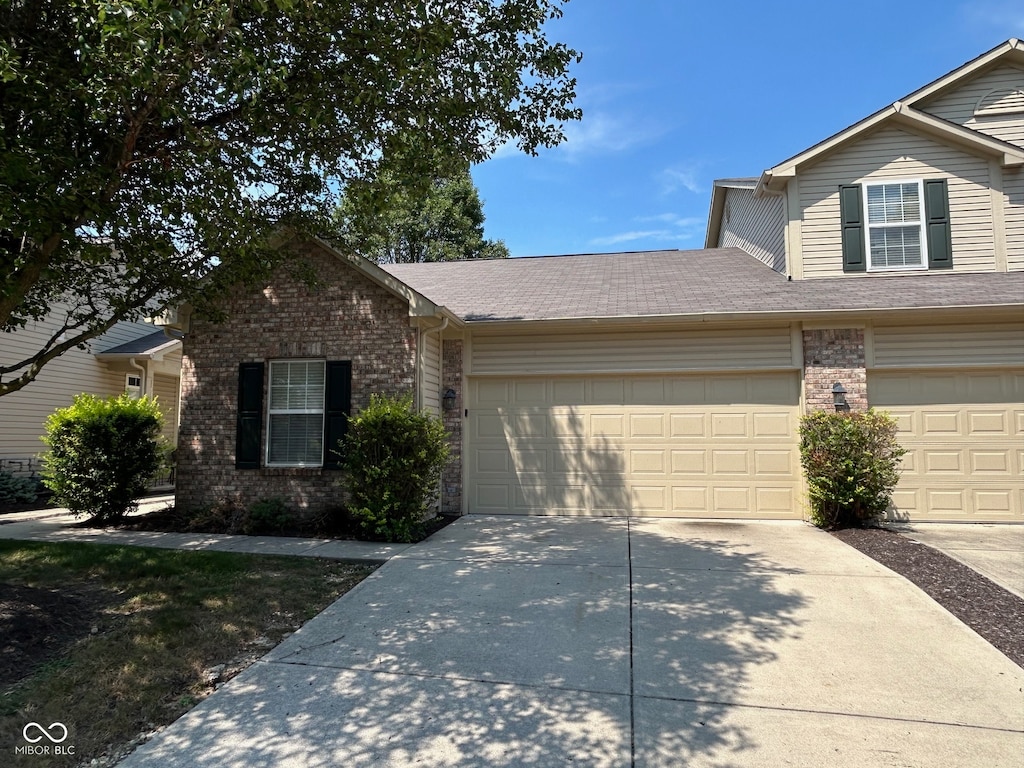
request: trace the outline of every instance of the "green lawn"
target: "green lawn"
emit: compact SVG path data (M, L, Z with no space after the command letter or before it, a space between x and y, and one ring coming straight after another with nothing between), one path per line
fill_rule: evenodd
M204 673L216 665L226 665L225 678L236 673L373 571L373 566L295 557L280 557L211 552L188 552L92 544L0 542L0 765L71 765L117 751L141 733L173 721L214 689ZM74 755L17 755L16 747L27 745L22 730L29 722L65 724L70 734L61 746L74 745Z

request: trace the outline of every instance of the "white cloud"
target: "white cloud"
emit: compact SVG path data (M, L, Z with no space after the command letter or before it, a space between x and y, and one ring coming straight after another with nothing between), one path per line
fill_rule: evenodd
M594 238L589 241L591 245L613 245L640 240L647 239L662 240L671 239L671 233L667 230L640 230L638 231L631 231L603 237Z
M663 194L670 194L682 188L694 194L702 194L706 191L696 178L699 171L699 163L691 167L671 167L663 170L659 176Z
M568 158L573 159L585 155L619 153L650 142L662 134L663 130L653 122L596 111L585 111L581 122L566 124L565 129L566 140L558 147L558 151Z
M590 245L605 246L616 245L643 240L665 243L674 243L679 244L690 243L704 236L705 220L699 217L686 217L671 212L633 218L636 223L652 223L665 225L657 228L638 228L614 234L594 238L589 241Z

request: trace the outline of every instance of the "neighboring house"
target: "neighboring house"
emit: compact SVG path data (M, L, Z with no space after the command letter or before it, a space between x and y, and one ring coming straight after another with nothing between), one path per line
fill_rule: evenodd
M168 337L162 329L151 324L122 322L88 344L86 349L73 348L45 365L36 379L20 390L0 398L0 468L20 474L35 474L39 468L38 454L46 449L41 440L46 419L55 409L69 405L76 394L89 393L105 397L128 391L140 395L146 394L157 397L164 419L163 435L172 445L176 444L182 341ZM23 330L1 336L0 363L10 364L31 355L60 328L59 307L55 307L50 316L42 321L31 323Z
M346 415L363 408L373 392L413 393L419 406L444 417L455 455L443 478L442 508L453 513L630 515L797 519L806 514L797 445L800 414L833 406L833 386L840 383L853 410L874 406L894 412L909 453L892 513L916 520L1024 521L1024 45L1013 39L880 112L753 179L723 180L714 187L706 249L380 266L312 240L289 245L320 279L308 285L284 269L259 290L239 290L227 303L228 319L219 325L181 313L180 329L186 329L177 503L188 510L229 497L245 502L273 496L310 509L339 505L341 492L332 446L344 431Z

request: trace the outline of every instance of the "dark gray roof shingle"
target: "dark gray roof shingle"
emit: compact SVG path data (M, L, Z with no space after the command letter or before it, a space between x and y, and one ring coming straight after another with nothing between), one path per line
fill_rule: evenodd
M384 265L384 269L435 303L444 306L467 322L634 317L669 315L810 312L836 310L864 310L1024 304L1024 272L996 273L919 273L903 275L870 275L790 281L737 247L697 250L595 254L474 261Z
M175 339L169 338L161 329L151 333L102 351L97 354L102 355L143 355L150 354L167 345L175 343Z

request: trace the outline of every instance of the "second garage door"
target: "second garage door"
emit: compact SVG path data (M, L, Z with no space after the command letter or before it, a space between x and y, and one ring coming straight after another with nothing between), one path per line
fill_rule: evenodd
M1024 370L959 372L955 371L873 372L868 376L869 398L874 406L892 413L899 425L899 441L910 450L904 460L902 475L893 500L898 518L925 520L1007 522L1024 521Z
M799 385L796 371L758 374L601 377L550 377L475 378L470 380L467 473L468 506L471 513L526 514L630 515L737 518L799 518L798 494L800 469L798 453Z

